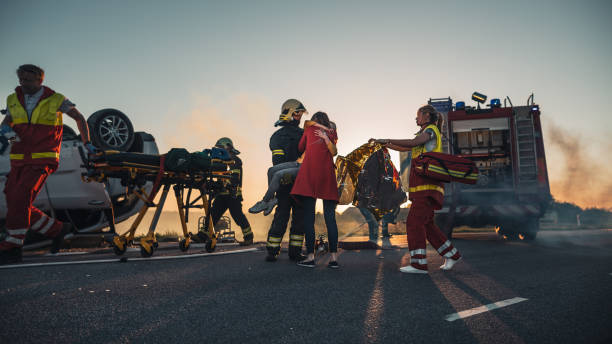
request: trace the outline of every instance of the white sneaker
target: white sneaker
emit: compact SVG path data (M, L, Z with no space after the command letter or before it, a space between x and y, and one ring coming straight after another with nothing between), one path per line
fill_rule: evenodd
M404 273L425 274L428 274L428 271L415 268L413 266L409 265L402 267L399 270Z
M451 270L454 265L459 262L462 258L461 256L460 258L456 260L452 259L445 259L445 260L444 264L440 266L440 269L443 270Z

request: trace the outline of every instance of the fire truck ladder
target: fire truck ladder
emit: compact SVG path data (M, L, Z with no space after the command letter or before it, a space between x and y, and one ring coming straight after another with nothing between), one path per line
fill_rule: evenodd
M535 146L535 134L532 114L525 110L525 113L517 113L515 117L516 135L518 158L519 184L531 184L536 181L537 175L536 153Z

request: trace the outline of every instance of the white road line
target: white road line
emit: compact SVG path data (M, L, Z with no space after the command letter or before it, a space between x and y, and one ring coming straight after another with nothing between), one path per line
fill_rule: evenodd
M159 260L182 259L202 257L234 254L258 251L257 247L248 249L230 251L213 253L191 254L176 256L162 256L147 258L127 258L127 261L144 261ZM91 260L79 261L59 262L41 263L19 264L0 266L0 269L6 269L18 268L35 267L46 266L67 265L86 264L107 263L113 263L120 262L120 258L114 258L112 259L105 259Z
M90 252L59 252L54 254L52 253L47 253L43 255L45 256L52 257L57 256L61 256L80 255L87 254Z
M482 313L496 309L504 307L524 301L529 300L524 298L518 297L513 298L505 300L474 308L456 313L450 314L445 317L445 320L450 322L456 320L465 318Z

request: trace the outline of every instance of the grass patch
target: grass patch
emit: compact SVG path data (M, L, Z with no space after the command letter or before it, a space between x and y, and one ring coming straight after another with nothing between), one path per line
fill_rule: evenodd
M174 231L166 231L164 232L156 232L155 235L158 242L177 242L179 241L179 237L183 237L178 235L180 234ZM142 234L144 235L139 235L135 236L135 241L138 241L144 237L146 235Z

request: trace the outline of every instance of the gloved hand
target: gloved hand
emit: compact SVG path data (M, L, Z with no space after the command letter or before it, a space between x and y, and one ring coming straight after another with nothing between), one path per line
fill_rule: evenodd
M86 144L85 142L85 146L89 154L95 154L100 150L94 146L91 142L87 142Z

